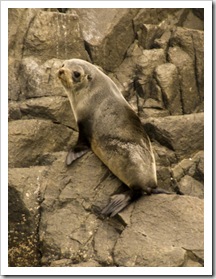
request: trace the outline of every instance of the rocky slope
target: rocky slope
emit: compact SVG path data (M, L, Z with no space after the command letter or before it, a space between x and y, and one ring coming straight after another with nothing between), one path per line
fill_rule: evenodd
M203 50L203 9L25 9L9 9L9 214L9 266L185 266L204 266L203 230L204 163L203 144L204 59ZM75 121L67 98L60 83L55 76L64 59L81 58L98 65L114 80L127 100L139 115L146 130L151 138L156 158L159 187L173 191L172 195L145 196L121 212L117 217L110 219L99 219L97 213L107 202L110 196L121 186L121 182L110 172L92 152L87 153L70 167L65 167L64 161L68 148L75 143L78 135ZM185 195L176 195L180 190Z

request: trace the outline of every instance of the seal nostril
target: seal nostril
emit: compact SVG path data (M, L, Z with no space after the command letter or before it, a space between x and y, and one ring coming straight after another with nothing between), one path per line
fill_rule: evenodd
M60 69L59 71L59 75L63 74L64 73L64 69Z

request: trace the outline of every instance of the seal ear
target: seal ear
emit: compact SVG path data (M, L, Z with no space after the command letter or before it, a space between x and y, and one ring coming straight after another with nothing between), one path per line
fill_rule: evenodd
M87 78L89 81L92 80L92 76L89 74L88 73Z

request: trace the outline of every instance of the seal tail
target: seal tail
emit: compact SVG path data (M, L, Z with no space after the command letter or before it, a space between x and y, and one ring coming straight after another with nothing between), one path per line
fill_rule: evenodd
M101 214L107 216L112 217L114 216L127 206L132 200L133 196L133 192L131 191L127 191L127 192L120 194L115 195L111 197L111 201L108 204L101 212Z

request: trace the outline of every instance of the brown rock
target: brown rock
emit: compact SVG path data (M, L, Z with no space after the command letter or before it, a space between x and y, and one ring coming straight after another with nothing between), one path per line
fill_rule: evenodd
M111 262L111 251L115 241L115 231L112 227L108 226L108 235L105 229L106 225L101 222L97 217L98 211L105 206L109 199L110 195L114 193L122 183L111 175L107 169L93 153L89 152L75 162L71 167L67 168L64 164L66 152L59 153L58 159L52 165L49 170L46 181L47 185L42 206L43 214L41 218L40 235L40 240L42 244L41 251L43 256L42 259L43 265L48 265L53 261L66 258L79 263L87 262L91 259L99 260L109 265ZM109 239L102 240L102 234L105 238L109 235ZM114 236L110 238L111 233ZM109 242L109 248L106 246Z
M46 167L35 167L31 168L19 168L9 169L9 198L8 217L9 225L8 230L9 234L8 243L9 247L8 254L9 266L13 267L34 266L40 266L40 256L38 232L40 221L40 205L43 189L42 185L45 179L46 173Z
M56 12L49 12L39 11L34 18L31 23L26 34L24 48L23 52L24 56L34 56L39 58L43 61L53 58L63 59L78 58L87 59L88 57L87 53L84 47L84 42L80 30L79 21L78 16ZM49 28L44 28L45 25Z
M58 78L57 77L57 71L61 66L64 60L54 59L56 58L46 61L45 63L41 64L38 60L33 57L29 57L22 60L21 64L20 73L20 81L22 92L22 96L20 99L40 97L49 96L66 96L66 95Z
M67 97L56 96L52 97L48 97L32 98L24 101L18 102L9 102L9 120L26 119L31 119L35 118L46 119L52 120L55 123L59 123L66 126L78 130L77 126L69 101Z
M164 105L169 111L171 115L182 114L182 110L181 97L179 80L178 73L176 66L170 63L166 63L160 65L156 67L155 72L155 77L157 81L159 86L160 86L163 98Z
M189 175L185 175L179 182L178 184L180 191L186 195L192 196L200 198L204 198L204 187L203 183L200 182L196 180L190 176Z
M204 117L203 113L199 113L195 114L179 116L170 116L162 118L150 118L144 121L144 127L151 138L157 140L160 144L164 145L170 149L175 151L178 159L182 158L189 157L188 158L196 152L203 150L204 146L204 136L203 132L204 126Z
M42 164L46 164L46 160L45 160L47 153L63 150L67 147L67 143L71 137L72 133L70 129L62 125L54 124L49 120L35 120L21 120L13 121L9 122L9 167L25 167L33 165ZM45 158L42 157L45 156Z
M183 113L186 114L194 112L194 111L199 104L200 101L196 80L195 70L193 65L193 61L188 54L178 47L170 47L168 53L170 62L176 65L177 68L180 76L180 85L182 104Z
M148 24L144 24L140 26L140 30L138 30L137 35L138 33L138 37L139 45L141 46L145 49L151 49L154 45L154 43L155 39L160 38L163 33L163 29L159 28L161 27L157 25Z
M156 196L144 197L137 202L131 217L131 225L126 228L117 242L114 252L114 257L115 263L119 266L178 266L184 266L186 251L190 251L197 256L197 261L203 264L204 239L203 210L203 201L197 198L191 197L171 195L154 195Z
M138 11L138 9L76 9L76 11L79 16L84 39L86 43L91 58L94 63L99 65L106 70L112 70L119 66L123 60L125 54L129 46L131 45L135 38L135 34L133 28L132 20L134 16Z
M139 95L140 95L144 96L144 100L150 97L159 101L163 101L162 100L161 92L158 94L155 93L155 86L153 78L153 73L156 67L161 64L165 63L166 59L164 50L162 49L152 49L150 50L144 50L142 51L142 55L138 56L134 56L133 60L136 65L137 69L137 74L136 78L137 80L137 87L138 85L140 90Z

